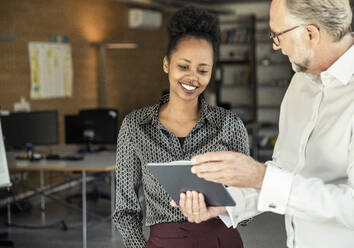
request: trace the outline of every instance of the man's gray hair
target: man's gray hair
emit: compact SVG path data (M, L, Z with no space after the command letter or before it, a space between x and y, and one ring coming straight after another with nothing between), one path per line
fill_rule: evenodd
M286 0L286 8L290 15L304 24L313 24L317 25L322 28L337 41L341 40L347 33L351 31L352 11L350 5L349 0Z

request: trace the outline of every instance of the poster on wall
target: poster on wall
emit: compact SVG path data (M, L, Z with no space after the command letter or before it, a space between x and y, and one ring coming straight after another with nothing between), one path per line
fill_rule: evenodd
M30 93L31 99L43 99L47 98L72 97L73 72L71 47L69 44L42 42L29 42L29 53L31 77L31 91Z

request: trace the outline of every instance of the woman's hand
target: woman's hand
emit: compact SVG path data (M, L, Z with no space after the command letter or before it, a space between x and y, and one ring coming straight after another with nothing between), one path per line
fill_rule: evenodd
M218 216L226 211L226 207L206 207L205 200L203 194L195 191L188 191L185 193L180 193L180 201L178 206L172 199L170 204L174 207L180 207L181 210L184 216L187 217L188 221L192 223L200 223L202 222Z

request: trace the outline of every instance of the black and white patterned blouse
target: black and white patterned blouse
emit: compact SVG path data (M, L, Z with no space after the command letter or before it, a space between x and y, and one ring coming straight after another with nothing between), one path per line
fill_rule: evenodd
M195 155L213 151L235 151L248 154L249 150L247 132L241 120L231 111L209 105L201 98L199 102L200 110L200 119L190 133L185 137L182 147L178 138L161 124L158 120L159 107L168 101L168 94L156 105L140 109L129 114L125 118L118 136L116 163L116 207L113 219L123 237L125 247L144 247L146 243L142 231L142 210L138 198L138 190L141 183L144 191L146 210L146 225L148 226L160 223L173 222L182 222L186 220L179 209L170 206L170 197L154 178L145 166L147 163L168 162L179 160L189 160Z

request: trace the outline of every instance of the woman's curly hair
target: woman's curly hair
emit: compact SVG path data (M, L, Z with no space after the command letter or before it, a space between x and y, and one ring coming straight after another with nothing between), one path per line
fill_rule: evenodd
M216 15L211 13L204 9L198 8L194 6L190 5L179 10L169 19L168 27L169 41L167 51L167 57L170 61L170 56L176 48L180 40L187 37L193 37L205 40L211 43L213 48L214 56L214 64L218 56L220 39L220 34L219 21Z

